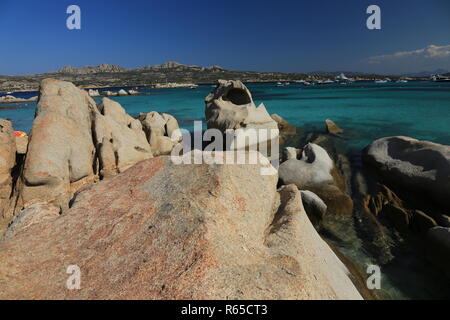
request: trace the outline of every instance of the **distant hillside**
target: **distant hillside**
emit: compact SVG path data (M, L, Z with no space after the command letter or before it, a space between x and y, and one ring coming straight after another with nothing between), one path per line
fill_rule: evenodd
M132 86L150 85L173 82L182 83L212 83L220 79L239 79L243 81L290 81L304 79L307 75L295 73L290 74L274 72L233 71L225 69L219 66L210 66L206 67L185 65L177 62L167 62L159 65L141 67L134 69L127 69L120 66L104 64L97 66L87 66L79 68L67 66L55 72L20 76L0 76L0 91L14 91L37 90L41 80L50 77L73 82L78 86L91 87Z
M86 74L105 73L109 73L124 72L128 70L120 66L114 65L102 64L94 67L90 66L85 66L80 68L76 68L69 66L64 67L61 69L57 71L57 73L68 74Z
M449 71L444 69L437 69L433 71L425 71L414 73L406 74L403 76L412 77L428 77L432 75L440 74L444 74L449 73Z
M342 72L341 71L329 72L322 71L312 72L307 74L299 73L266 72L244 71L237 71L227 70L219 66L212 66L204 67L192 65L186 65L176 62L167 62L159 65L145 66L134 69L127 69L117 65L102 64L98 66L86 66L78 68L70 66L67 66L55 72L20 76L0 76L0 91L32 91L37 90L41 81L46 78L55 78L72 82L81 87L103 87L126 86L139 86L169 83L213 83L220 79L238 79L245 82L292 81L301 80L323 79L332 78ZM379 75L345 71L343 73L350 77L356 77L360 79L371 79L384 78L386 75Z

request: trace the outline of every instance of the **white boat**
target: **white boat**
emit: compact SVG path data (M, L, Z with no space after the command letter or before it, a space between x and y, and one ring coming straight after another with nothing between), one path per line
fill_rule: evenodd
M384 84L388 82L387 80L375 80L375 83L380 84Z
M326 80L321 83L324 84L330 84L334 83L334 81L330 79L326 79Z
M276 86L279 87L281 87L285 85L280 82L277 82Z
M395 82L397 83L408 83L408 81L403 79L400 79Z
M12 94L14 92L6 92L6 94Z
M448 77L447 77L440 75L432 75L430 79L432 80L430 81L437 82L450 82L450 78Z
M344 73L339 74L341 75L336 76L335 81L335 82L340 83L346 84L347 83L353 82L354 80L347 77L346 77Z

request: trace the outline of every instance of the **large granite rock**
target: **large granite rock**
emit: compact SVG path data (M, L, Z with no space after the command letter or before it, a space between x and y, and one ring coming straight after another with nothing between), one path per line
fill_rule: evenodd
M365 149L364 154L365 162L372 166L385 181L394 185L413 192L423 194L445 208L450 208L450 146L442 145L426 141L421 141L407 137L388 137L377 140Z
M14 133L11 122L0 118L0 235L4 232L12 217L9 213L9 209L13 184L12 174L12 170L16 162L16 147Z
M117 176L90 186L78 193L71 208L64 214L54 219L47 219L30 225L0 243L0 271L2 287L0 299L362 299L350 279L347 269L315 231L303 209L300 192L293 184L276 191L277 175L260 176L261 165L174 165L168 157L158 157L143 161ZM70 275L65 272L69 265L78 265L81 273L81 290L68 290L65 286Z
M250 129L261 130L267 130L267 139L260 138L257 142L263 143L279 137L278 125L276 121L272 119L263 104L257 107L254 103L250 92L241 81L227 80L219 80L218 85L214 91L205 98L205 117L209 129L217 129L224 133L229 129L235 130L241 128L241 132L236 132L231 148L234 149L243 149L249 146L250 142L245 141L241 144L238 135L244 136ZM274 136L270 136L270 130L276 130Z
M144 132L155 156L162 155L169 155L176 144L181 141L182 137L177 120L171 115L163 113L162 115L155 111L152 111L148 113L140 113L139 120L141 121Z
M328 212L334 214L351 214L353 209L353 202L346 192L346 188L344 180L337 170L332 160L325 149L313 143L309 143L303 149L301 159L294 158L294 153L290 156L288 160L282 163L279 168L279 176L284 184L295 184L300 190L308 190L315 193L324 201L328 208Z
M103 177L107 177L123 171L140 161L153 157L152 151L141 125L140 121L128 115L120 104L107 98L103 98L98 105L98 110L95 114L94 124L95 140L100 162L100 173Z
M48 201L53 202L63 210L67 209L69 200L74 192L87 183L92 182L95 178L94 165L95 148L93 142L92 132L93 114L96 110L96 104L88 94L71 83L52 79L46 79L41 82L39 101L36 108L36 115L29 139L28 148L22 174L18 188L18 202L16 208L16 212L31 202L40 201Z

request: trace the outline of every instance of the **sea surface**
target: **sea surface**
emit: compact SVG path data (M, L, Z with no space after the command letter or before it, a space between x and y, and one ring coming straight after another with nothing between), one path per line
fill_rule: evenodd
M403 135L450 145L450 83L417 82L377 84L370 82L307 86L295 82L281 88L272 83L247 85L256 103L264 103L269 113L277 113L291 123L304 129L308 132L325 132L324 120L331 119L345 130L345 141L350 153L356 154L377 138L395 135ZM378 294L381 298L408 299L450 298L450 284L442 277L442 273L427 262L421 249L412 242L419 240L410 240L403 244L393 244L391 249L395 252L395 259L382 266L382 289ZM143 112L155 111L169 113L176 117L181 127L193 131L193 120L202 121L204 116L204 99L214 88L210 84L193 89L140 89L143 95L110 98L120 103L130 115L136 116ZM344 254L364 269L367 265L376 264L377 259L366 250L367 240L358 233L355 227L355 217L348 217L344 220L331 217L324 223L337 237L327 239ZM0 118L11 118L15 129L30 132L35 111L35 103L23 103L16 105L0 105ZM37 94L29 91L29 93L13 93L14 96L28 98ZM2 107L17 107L16 109L2 109Z
M324 120L330 119L346 130L349 145L359 148L366 146L377 138L395 135L403 135L450 145L450 83L418 82L377 84L370 82L359 82L351 84L339 84L308 86L291 82L290 86L278 87L274 84L247 84L256 103L264 103L269 113L277 113L291 123L308 130L324 130ZM142 112L156 111L170 113L178 119L180 126L193 131L193 120L202 120L204 116L204 99L213 88L208 85L192 89L183 88L167 89L154 89L140 90L145 94L138 96L112 97L112 99L120 102L129 114L136 116ZM30 132L34 117L35 103L21 103L17 109L0 109L0 118L12 118L15 130ZM12 93L17 97L31 97L37 93Z

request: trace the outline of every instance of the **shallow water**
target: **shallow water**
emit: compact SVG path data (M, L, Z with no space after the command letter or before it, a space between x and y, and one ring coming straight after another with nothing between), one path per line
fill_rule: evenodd
M300 84L294 84L284 87L277 87L273 84L249 84L248 86L256 103L263 102L270 113L277 113L293 124L311 130L324 130L324 119L331 119L346 130L350 147L362 148L377 138L394 135L404 135L450 145L450 83L412 82L404 84L376 84L372 82L359 82L354 84L340 85L319 85L306 87ZM157 111L171 113L177 118L181 126L189 130L193 129L193 120L201 120L204 115L204 98L212 90L211 86L201 86L196 89L156 89L144 90L145 95L137 96L113 97L112 99L120 102L130 115L137 115L141 112ZM27 108L22 103L17 110L0 110L0 118L12 118L15 130L30 131L34 115L35 103L28 103ZM34 93L12 95L28 97L35 95Z
M291 123L307 130L324 132L324 119L331 119L346 131L346 143L353 153L359 153L361 149L377 138L394 135L403 135L450 145L450 84L425 82L410 82L406 84L391 83L382 85L367 82L342 85L323 85L306 87L300 84L294 84L284 87L277 87L273 84L248 84L256 104L263 102L270 114L277 113ZM404 244L393 241L391 249L395 257L392 261L382 266L382 290L378 293L380 297L397 299L410 298L450 298L450 285L433 266L426 262L419 240L413 238ZM136 96L114 97L112 99L121 103L128 113L135 116L142 112L156 111L170 113L178 119L180 126L193 131L193 120L202 120L204 115L204 98L213 88L209 86L202 86L195 89L156 89L142 90L144 95ZM341 252L364 268L368 265L377 263L377 258L367 248L368 240L358 234L355 216L342 219L327 218L325 222L326 236ZM30 131L34 117L35 103L19 104L19 109L11 110L0 109L0 118L12 118L15 130ZM12 94L27 98L37 94L35 93Z

